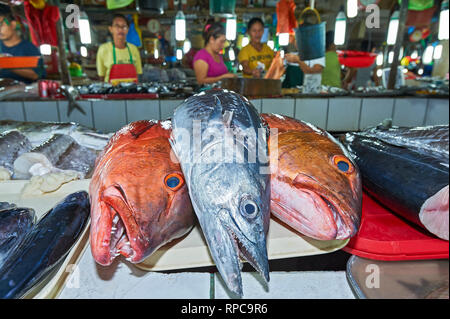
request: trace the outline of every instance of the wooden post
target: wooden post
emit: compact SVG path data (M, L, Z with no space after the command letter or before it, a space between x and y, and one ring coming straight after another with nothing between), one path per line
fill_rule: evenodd
M60 13L60 19L56 23L56 28L58 40L59 64L60 69L61 73L61 80L63 85L72 85L72 81L67 63L66 44L64 29L63 20L63 15L61 11L61 5L59 0L52 0L52 5L58 6Z
M393 61L391 65L391 69L389 74L388 87L386 87L390 90L394 90L398 71L399 60L399 56L400 50L403 44L403 40L404 36L406 19L407 18L408 10L409 0L402 0L399 17L399 25L397 35L396 42L394 46L394 54Z

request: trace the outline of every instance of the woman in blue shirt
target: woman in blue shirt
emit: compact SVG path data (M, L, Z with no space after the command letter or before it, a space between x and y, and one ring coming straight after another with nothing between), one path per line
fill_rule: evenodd
M30 42L22 39L16 31L17 23L11 13L9 8L3 6L0 9L0 54L9 54L13 56L41 56L39 49ZM0 78L9 78L24 82L28 84L45 76L45 70L44 70L42 58L40 58L37 68L9 69L0 69Z

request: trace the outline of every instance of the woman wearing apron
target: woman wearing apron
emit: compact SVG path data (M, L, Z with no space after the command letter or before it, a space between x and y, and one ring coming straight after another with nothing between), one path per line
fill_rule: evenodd
M128 32L129 24L128 20L122 15L116 14L113 18L109 30L113 38L112 42L105 43L100 46L97 53L97 71L101 80L115 85L121 82L138 82L138 74L142 74L142 66L140 56L138 49L135 45L126 42L126 37Z

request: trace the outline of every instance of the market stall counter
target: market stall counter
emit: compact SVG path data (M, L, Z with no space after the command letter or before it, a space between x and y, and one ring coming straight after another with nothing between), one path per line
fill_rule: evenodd
M328 131L334 132L355 131L376 125L388 118L392 119L392 124L398 126L414 126L448 124L449 113L448 102L448 97L432 95L418 96L372 96L366 97L349 95L345 96L310 96L295 95L297 96L284 96L276 98L265 98L249 99L260 113L273 113L290 116L313 124ZM69 104L67 100L61 99L37 99L29 100L17 99L0 102L0 120L8 119L20 121L51 121L66 122L71 121L91 127L106 133L115 132L126 124L141 119L148 119L163 120L171 117L175 108L183 102L184 98L161 98L155 99L120 99L116 100L94 99L84 99L76 101L86 113L84 114L77 110L68 115Z

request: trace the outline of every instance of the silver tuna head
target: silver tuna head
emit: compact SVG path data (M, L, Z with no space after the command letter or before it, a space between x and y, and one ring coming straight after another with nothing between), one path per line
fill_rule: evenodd
M243 165L221 164L213 168L207 166L199 165L193 166L193 173L191 198L198 216L204 234L216 265L226 284L231 291L241 296L243 295L239 255L249 262L265 279L269 282L269 270L266 243L266 235L269 222L269 207L267 201L261 200L268 197L271 189L263 178L255 175Z
M235 294L243 296L240 257L247 261L269 282L269 271L266 241L270 218L270 174L261 169L268 162L266 133L256 109L243 97L235 93L222 90L212 90L189 98L176 110L173 118L172 145L181 165L189 190L190 197L213 259L227 287Z

